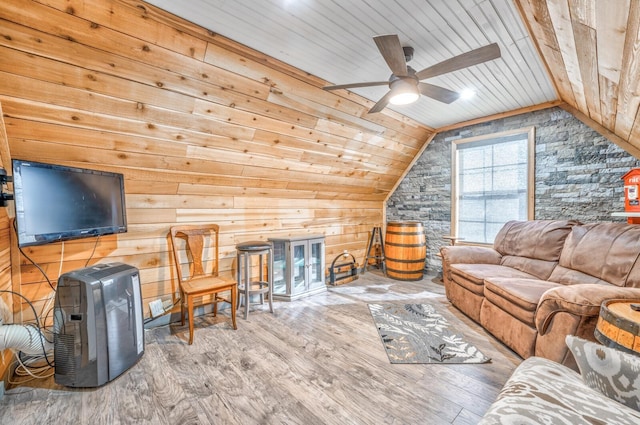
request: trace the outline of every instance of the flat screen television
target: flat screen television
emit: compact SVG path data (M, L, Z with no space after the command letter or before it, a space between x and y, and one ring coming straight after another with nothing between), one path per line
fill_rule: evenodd
M126 232L127 228L123 174L14 159L12 162L14 194L18 240L19 247L35 245L80 238Z

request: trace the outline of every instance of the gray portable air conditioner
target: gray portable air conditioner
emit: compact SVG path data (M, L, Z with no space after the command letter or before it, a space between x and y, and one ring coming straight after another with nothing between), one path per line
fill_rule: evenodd
M141 290L138 268L121 263L97 265L73 271L59 276L54 312L54 339L55 383L71 387L97 387L113 380L136 363L144 353L144 343Z

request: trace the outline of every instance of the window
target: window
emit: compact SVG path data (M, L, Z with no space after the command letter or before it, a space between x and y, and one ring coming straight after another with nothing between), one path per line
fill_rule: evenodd
M452 180L452 233L466 242L492 244L498 232L507 221L533 219L534 169L534 128L523 129L454 141L452 145L453 165Z

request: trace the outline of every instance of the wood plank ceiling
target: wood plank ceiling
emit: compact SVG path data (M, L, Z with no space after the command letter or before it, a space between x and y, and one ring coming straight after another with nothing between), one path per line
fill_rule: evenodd
M475 91L477 96L468 100L459 100L449 105L424 97L412 105L393 106L394 110L427 126L435 128L557 100L557 95L517 9L511 0L358 0L342 1L274 0L261 1L247 0L224 1L216 0L191 0L187 3L168 0L148 0L153 4L222 35L323 79L332 84L388 80L390 71L372 40L373 35L398 34L402 45L415 48L414 56L409 65L418 70L479 47L495 42L499 44L502 54L500 59L433 78L426 81L459 92L468 89ZM351 90L375 102L387 92L387 86ZM348 91L339 91L336 96L348 96Z
M587 0L516 0L536 40L540 52L547 64L561 98L574 113L593 122L595 128L600 126L609 132L608 136L636 157L640 157L640 0L615 0L609 1Z

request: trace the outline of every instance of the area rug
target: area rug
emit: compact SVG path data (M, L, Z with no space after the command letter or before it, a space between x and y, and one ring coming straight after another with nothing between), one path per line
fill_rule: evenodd
M397 304L386 303L382 304L368 304L372 316L391 364L410 363L418 364L423 363L485 363L491 360L487 357L472 344L468 342L461 336L450 331L447 319L430 304Z

